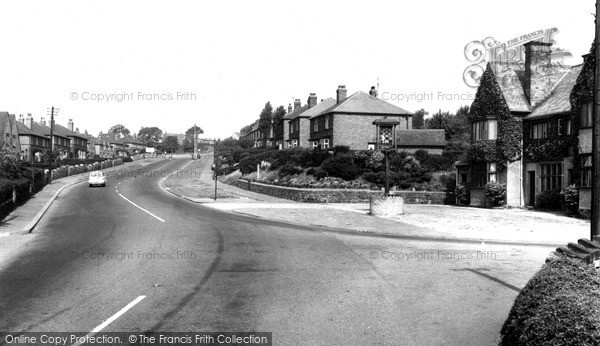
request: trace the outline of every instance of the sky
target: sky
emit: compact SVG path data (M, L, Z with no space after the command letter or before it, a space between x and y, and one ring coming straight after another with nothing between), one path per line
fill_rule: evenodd
M439 110L454 112L462 105L470 105L477 89L465 84L462 73L472 64L465 56L466 44L490 37L501 43L540 30L555 28L554 45L573 54L564 63L574 65L582 63L581 55L588 53L593 39L595 2L591 0L564 2L533 0L473 1L469 0L389 1L147 1L0 1L0 48L0 110L18 115L32 113L36 121L47 116L49 106L59 108L55 122L66 125L70 118L80 130L96 135L116 124L122 124L136 134L141 127L156 126L169 133L182 133L195 124L203 129L206 138L226 138L257 119L266 102L286 107L297 97L304 103L313 91L319 99L334 97L338 85L346 85L349 95L378 85L379 97L410 112L423 109L432 114Z

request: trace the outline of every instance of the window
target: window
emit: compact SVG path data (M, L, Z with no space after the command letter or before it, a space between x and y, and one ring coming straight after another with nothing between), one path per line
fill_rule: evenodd
M298 141L297 139L293 139L292 143L292 147L298 147Z
M594 103L590 102L589 102L582 105L581 114L581 126L582 128L587 127L592 127L593 104Z
M312 148L314 149L318 148L319 144L319 142L317 141L312 141Z
M329 123L330 121L329 116L325 116L324 121L324 127L325 129L329 129Z
M322 139L321 142L321 148L326 149L327 149L331 146L330 145L329 139Z
M580 182L582 187L591 187L592 177L592 156L590 155L585 155L587 156L582 156L581 164L581 168L580 172L581 176L581 180Z
M540 164L540 173L541 187L541 191L545 191L549 190L562 188L562 182L563 178L562 165L561 163L550 163L546 164Z
M570 119L566 121L566 134L569 135L571 134L571 121Z
M488 163L487 166L487 171L488 177L487 181L490 182L496 182L497 180L496 163Z
M497 140L497 120L488 120L476 122L472 124L472 135L473 141L486 140Z
M530 138L535 139L547 138L548 136L548 123L544 122L544 123L531 124L530 134Z
M319 131L318 120L319 119L315 119L314 121L313 119L313 132L317 132Z

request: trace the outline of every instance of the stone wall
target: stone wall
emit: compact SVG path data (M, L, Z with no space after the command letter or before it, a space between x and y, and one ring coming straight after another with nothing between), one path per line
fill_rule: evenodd
M383 195L383 191L378 191L362 189L316 189L285 187L281 186L253 182L243 179L241 179L231 184L239 188L271 196L281 198L302 202L333 203L364 203L369 202L369 197L379 197ZM404 203L411 204L454 204L455 198L453 193L445 192L413 191L395 191L393 194L404 198Z

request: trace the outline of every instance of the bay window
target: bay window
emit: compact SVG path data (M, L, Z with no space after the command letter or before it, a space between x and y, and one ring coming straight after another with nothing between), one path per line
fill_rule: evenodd
M497 140L497 120L486 120L472 123L472 135L473 141L486 140Z

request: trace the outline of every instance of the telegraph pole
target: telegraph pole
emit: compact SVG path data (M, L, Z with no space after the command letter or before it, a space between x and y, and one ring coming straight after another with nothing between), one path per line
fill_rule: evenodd
M595 48L594 99L592 147L592 187L591 210L591 226L590 239L593 240L594 236L600 236L600 65L600 44L598 40L600 37L600 22L598 19L600 15L600 1L598 0L596 2L595 39Z
M197 144L197 127L195 123L194 126L194 132L193 149L193 159L196 159L197 157L197 149L198 151Z
M50 160L53 161L54 159L55 142L54 139L54 117L56 112L57 114L59 109L53 106L48 110L50 117L50 141L51 145L50 146Z
M214 152L213 150L214 157L214 164L213 162L214 168L214 179L215 183L214 188L214 196L215 202L217 199L217 183L218 173L217 175L218 169L217 149L218 140L217 142L215 139L214 146Z

